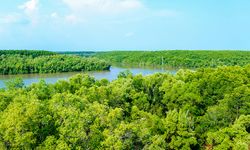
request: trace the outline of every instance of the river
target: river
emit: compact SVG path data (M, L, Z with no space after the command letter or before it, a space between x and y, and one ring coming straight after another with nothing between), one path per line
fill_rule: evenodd
M5 82L7 81L18 77L23 79L25 86L27 86L33 83L38 82L39 82L40 79L44 79L46 82L47 83L54 83L59 80L66 80L70 77L76 74L81 73L86 73L90 75L95 77L96 79L100 79L105 78L111 81L117 78L117 75L121 72L126 70L130 70L133 74L134 75L138 74L147 75L159 72L167 72L173 74L177 73L176 72L176 70L168 70L156 68L136 68L116 67L112 67L111 66L110 71L100 71L80 72L76 72L58 73L38 74L29 74L9 75L0 75L0 88L5 88Z

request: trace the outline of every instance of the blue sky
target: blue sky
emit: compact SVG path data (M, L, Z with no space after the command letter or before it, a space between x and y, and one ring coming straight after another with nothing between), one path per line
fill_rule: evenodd
M231 49L250 50L250 0L229 0L225 1L213 0L185 0L181 1L171 0L14 0L2 1L0 7L0 49L41 49L58 51L67 50L71 51L88 50L152 50L175 49Z

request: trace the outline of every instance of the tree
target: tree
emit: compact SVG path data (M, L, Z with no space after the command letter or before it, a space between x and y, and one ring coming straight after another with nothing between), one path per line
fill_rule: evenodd
M223 128L216 132L210 132L208 133L207 144L211 145L211 147L215 150L224 149L243 150L248 150L250 145L250 132L249 134L250 128L250 115L244 116L246 115L243 115L239 117L231 127Z
M2 112L0 120L1 120L0 127L0 134L3 139L4 144L7 149L17 148L18 149L30 149L35 148L36 145L44 140L49 134L53 134L53 129L50 124L52 118L48 115L46 110L41 102L37 100L35 96L31 95L23 96L16 97L11 104L9 104L7 108Z
M24 83L22 79L23 78L16 78L5 82L5 84L8 90L14 90L19 88L23 88L24 87Z

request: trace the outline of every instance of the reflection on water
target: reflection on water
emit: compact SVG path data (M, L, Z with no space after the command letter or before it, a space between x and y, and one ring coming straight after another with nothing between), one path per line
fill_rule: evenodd
M126 70L130 70L134 75L139 74L145 75L152 74L158 72L168 72L174 74L176 73L176 70L167 70L156 68L136 68L116 67L112 67L111 66L110 71L100 71L80 72L75 72L59 73L39 74L32 74L12 75L0 75L0 88L4 88L5 86L4 82L9 80L15 78L19 77L23 79L25 85L29 85L35 82L37 82L41 79L43 79L48 83L54 83L59 80L66 80L70 77L76 74L81 73L87 73L92 76L93 76L97 79L100 79L105 78L111 81L117 78L117 75L121 72Z

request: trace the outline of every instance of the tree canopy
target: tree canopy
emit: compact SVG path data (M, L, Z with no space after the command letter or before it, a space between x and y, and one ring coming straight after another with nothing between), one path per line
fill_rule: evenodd
M109 70L110 66L110 64L103 60L101 60L97 58L88 58L77 56L73 56L58 54L52 52L40 51L0 51L0 74L17 74L40 73L51 73L60 72L83 71L105 70Z
M170 68L196 68L207 67L230 66L244 66L250 63L250 51L220 51L188 50L167 50L165 51L120 51L102 52L96 53L95 57L97 57L108 61L113 64L124 65L129 65L142 67L145 66L158 66Z
M181 70L175 75L164 73L158 73L146 76L138 75L134 76L127 71L119 74L119 78L113 81L109 81L105 79L97 80L89 75L81 74L72 77L68 80L61 80L54 84L48 84L42 80L27 87L23 86L22 82L18 79L9 84L9 88L0 91L0 149L76 149L146 149L150 150L161 149L177 150L181 149L185 150L192 149L220 149L249 150L250 144L250 65L242 67L237 66L210 68L200 68L195 71L187 70Z

